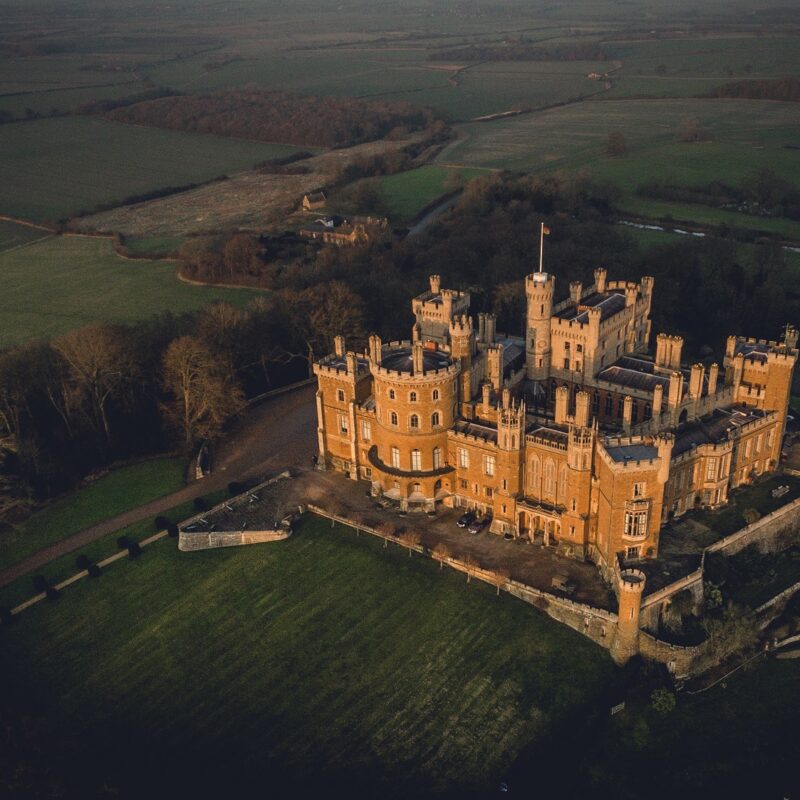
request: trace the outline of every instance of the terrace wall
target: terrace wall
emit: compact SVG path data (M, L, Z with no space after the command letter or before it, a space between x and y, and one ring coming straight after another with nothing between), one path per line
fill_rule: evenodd
M211 532L207 533L199 532L188 532L181 531L179 535L178 548L183 552L262 543L282 540L287 538L291 535L291 531L281 530L266 530L261 531Z
M800 497L755 522L714 543L707 548L705 552L714 552L723 551L726 556L734 555L752 544L757 544L759 551L763 553L772 553L780 551L783 547L784 534L788 534L796 530L800 524Z

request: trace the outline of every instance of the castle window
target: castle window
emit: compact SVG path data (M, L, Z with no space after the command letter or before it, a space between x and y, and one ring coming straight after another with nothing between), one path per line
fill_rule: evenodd
M565 497L567 488L567 468L566 464L562 464L559 474L559 484L558 491L559 495L562 499Z
M338 420L339 418L339 429L341 434L348 434L348 422L347 417L343 415L339 415Z
M540 462L539 458L535 457L531 460L529 467L529 486L533 489L537 489L540 479Z
M624 400L621 398L618 399L617 408L617 416L622 417L623 415L624 404Z
M631 511L625 512L624 523L624 535L631 537L644 537L647 535L648 513L645 509L645 511Z
M717 463L716 458L709 458L707 461L706 480L715 480L717 476Z
M411 451L411 467L412 471L419 471L422 469L421 460L421 451L415 449Z
M569 353L570 349L570 342L568 341L567 340L564 344L564 348L565 352Z
M409 393L409 402L417 402L417 392L413 391Z
M598 392L594 392L592 399L592 411L595 415L599 413L600 397Z
M388 392L388 396L390 400L394 400L396 398L395 391L394 389L389 389Z
M626 558L630 560L637 559L639 558L639 547L628 547L626 551ZM633 619L633 608L631 608L630 613L630 618Z
M490 499L493 495L493 491L492 487L487 486L486 488L485 486L485 495Z
M608 417L612 414L613 408L613 401L612 396L607 394L605 398L605 413Z
M744 457L749 459L751 452L752 439L748 439L745 444L744 453Z
M442 466L442 453L441 448L435 447L433 450L433 469L440 469Z
M440 396L439 390L437 389L433 389L432 392L432 400L437 401L435 400L439 400Z
M484 473L488 476L494 476L495 472L495 457L488 455L484 457Z
M582 353L583 351L583 347L580 343L576 345L576 349L578 353Z
M774 428L767 433L766 444L767 448L769 449L772 447L773 443Z
M633 484L633 497L636 498L644 497L646 493L646 482L637 482Z
M575 512L576 510L576 499L574 498L572 499L571 508L572 512Z
M567 370L570 368L570 360L567 356L565 359L564 357L564 369Z
M555 491L555 467L553 461L550 459L546 459L544 467L544 493L552 495Z
M344 402L345 400L345 394L344 390L338 388L337 393L337 397L339 402Z
M757 454L759 453L761 449L762 436L760 433L756 438L755 442L754 453Z
M601 358L600 362L600 366L603 367L605 362L605 355L602 355Z
M638 420L638 403L634 400L632 404L632 423L636 423Z
M368 442L371 438L371 426L370 422L366 420L362 420L361 430L362 434L362 439Z
M469 454L467 448L458 448L458 463L460 468L469 468Z
M645 420L649 420L652 416L652 411L651 404L646 402L645 406L643 419Z
M400 469L400 452L398 447L394 446L391 449L391 465L393 468Z
M569 530L570 536L574 537L575 535L575 526L573 525L571 525Z
M398 416L396 412L392 411L390 414L390 424L394 426L398 426Z
M464 479L460 479L459 484L460 488L465 490L468 489L468 482Z
M413 429L419 429L419 418L417 414L412 414L409 419L409 427Z
M578 360L576 360L575 365L575 370L577 371L581 371L582 362Z
M436 427L441 424L440 419L440 413L437 411L431 415L431 423L432 427Z

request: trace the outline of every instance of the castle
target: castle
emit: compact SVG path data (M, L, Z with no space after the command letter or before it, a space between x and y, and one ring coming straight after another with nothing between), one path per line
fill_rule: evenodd
M482 313L472 322L469 293L441 288L439 275L430 276L430 288L411 302L415 318L411 340L386 343L373 334L366 353L347 351L342 337L336 337L334 353L316 362L319 465L371 483L372 493L393 499L405 510L431 510L441 503L491 516L491 532L529 538L571 557L592 560L609 579L640 561L658 557L660 529L666 521L698 506L716 508L726 503L729 491L776 467L779 460L797 351L798 330L788 326L782 342L729 337L723 364L683 366L681 337L658 333L654 355L648 355L653 278L644 276L639 282L609 281L605 269L595 269L593 286L570 283L568 299L554 305L555 276L539 271L525 278L527 309L524 339L497 333L495 316Z

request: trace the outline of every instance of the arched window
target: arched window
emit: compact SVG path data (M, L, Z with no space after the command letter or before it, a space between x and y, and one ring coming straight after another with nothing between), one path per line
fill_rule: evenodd
M440 469L442 466L442 453L441 448L435 447L433 450L433 469Z
M421 451L415 449L411 451L411 467L412 471L421 471L422 467L421 462Z
M561 499L565 498L567 489L567 468L566 464L562 464L559 473L559 477L558 494Z
M431 415L431 424L434 428L440 425L440 413L437 411Z
M390 400L394 400L396 396L395 394L395 390L393 389L389 389L388 392L388 396Z
M550 495L554 494L556 486L555 485L555 466L552 459L546 459L544 466L544 493Z
M417 402L417 394L415 391L411 391L409 395L409 401L412 402Z
M596 416L599 412L600 404L600 395L596 390L593 395L592 402L592 411Z
M537 456L530 461L528 473L528 481L531 489L538 491L540 480L540 460Z
M435 400L433 401L439 400L440 396L439 389L433 389L432 392L432 400Z
M396 412L392 411L390 414L390 423L395 426L398 425L398 416Z
M419 429L419 418L417 414L412 414L409 419L409 427L413 429Z

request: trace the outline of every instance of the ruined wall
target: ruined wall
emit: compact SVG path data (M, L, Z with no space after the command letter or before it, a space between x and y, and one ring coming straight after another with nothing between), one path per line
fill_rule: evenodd
M182 551L192 551L262 543L282 540L291 536L290 531L280 530L268 530L264 531L208 532L188 532L183 531L179 532L178 548Z

